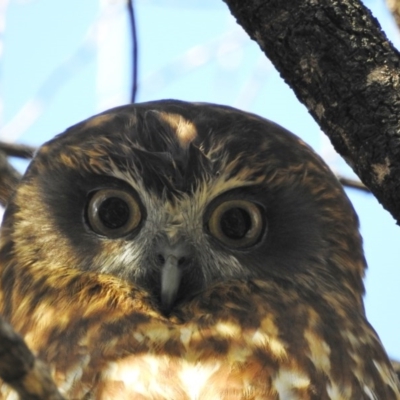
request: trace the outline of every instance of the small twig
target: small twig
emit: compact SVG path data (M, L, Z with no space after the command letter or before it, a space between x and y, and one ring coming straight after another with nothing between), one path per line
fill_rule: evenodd
M20 180L21 176L19 172L13 168L9 162L8 162L6 154L0 150L0 205L5 207L9 198L14 191Z
M36 149L33 147L25 145L12 143L0 142L0 150L4 152L7 156L9 156L27 159L31 159L33 156Z
M134 9L133 0L128 0L127 4L128 8L128 12L130 23L131 28L132 50L132 82L131 99L131 103L135 103L138 86L137 80L138 76L138 49L137 30L136 26Z
M337 176L337 177L339 181L343 186L351 188L356 189L363 191L367 193L371 193L369 189L361 182L356 180L349 179L341 176Z
M36 150L35 148L30 146L19 144L0 142L0 205L5 207L9 198L15 189L21 179L21 175L8 161L7 157L17 157L25 159L29 159L32 158Z
M1 379L17 392L22 400L63 400L64 398L59 392L45 364L36 358L29 349L22 338L12 328L4 319L0 317L0 375Z

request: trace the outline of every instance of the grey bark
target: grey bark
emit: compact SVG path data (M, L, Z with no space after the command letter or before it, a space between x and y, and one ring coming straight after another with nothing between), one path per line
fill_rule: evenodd
M400 60L399 53L388 40L370 11L357 0L224 0L237 20L262 49L294 91L300 101L305 104L311 114L331 140L335 148L347 161L365 184L400 224L400 109L399 74Z

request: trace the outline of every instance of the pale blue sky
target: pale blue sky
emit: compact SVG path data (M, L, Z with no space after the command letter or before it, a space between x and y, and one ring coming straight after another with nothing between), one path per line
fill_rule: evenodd
M123 1L89 0L9 0L4 15L3 51L0 60L0 97L2 105L0 137L38 145L75 123L107 108L129 102L130 84L130 45L127 27L127 18ZM254 112L277 122L300 136L317 150L335 170L347 175L352 174L344 162L333 153L328 142L312 119L258 48L236 24L224 3L218 0L135 0L139 45L139 89L137 102L165 98L223 103ZM400 231L391 217L371 195L349 189L348 193L360 217L369 269L366 281L367 294L365 302L368 316L390 354L400 360L400 289L399 243ZM391 40L399 45L399 34L382 0L370 0L365 2L380 21Z

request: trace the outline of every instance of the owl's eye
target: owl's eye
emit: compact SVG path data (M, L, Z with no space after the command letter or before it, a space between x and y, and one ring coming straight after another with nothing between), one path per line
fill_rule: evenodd
M142 218L140 207L134 196L123 190L113 189L103 189L94 193L88 204L87 213L87 218L89 225L94 232L107 237L114 238L125 236L139 226Z
M245 200L230 200L222 203L217 206L212 213L208 222L208 227L211 234L221 242L231 247L238 248L244 248L249 247L257 243L261 237L264 225L260 207L252 202Z

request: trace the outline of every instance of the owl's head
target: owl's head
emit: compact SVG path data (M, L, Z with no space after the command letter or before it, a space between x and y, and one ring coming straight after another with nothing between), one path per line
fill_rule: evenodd
M270 280L313 291L349 296L360 306L363 289L362 280L365 264L356 214L339 183L323 161L300 139L270 121L229 107L167 100L119 107L96 116L72 127L43 146L34 159L9 204L3 223L0 256L3 262L52 269L63 267L114 275L142 286L152 294L162 309L169 310L176 304L187 300L215 282L231 279L253 279Z

